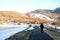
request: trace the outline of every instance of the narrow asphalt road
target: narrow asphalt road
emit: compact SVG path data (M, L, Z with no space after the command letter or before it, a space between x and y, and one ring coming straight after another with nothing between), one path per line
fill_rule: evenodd
M41 33L41 31L39 27L35 26L34 29L31 34L29 38L29 40L55 40L52 38L46 33L45 32Z

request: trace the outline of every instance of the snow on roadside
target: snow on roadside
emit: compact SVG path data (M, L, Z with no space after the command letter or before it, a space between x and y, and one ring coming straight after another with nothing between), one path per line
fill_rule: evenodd
M0 31L0 40L4 40L12 35L25 29L26 28L15 28L11 29L5 30Z
M0 27L28 27L28 25L0 25Z
M23 31L25 29L30 26L29 25L22 25L20 26L20 25L17 25L17 26L19 26L19 27L16 28L8 29L7 30L2 30L0 31L0 40L5 40L6 38L9 38L11 35L13 35L16 33ZM33 27L29 28L28 30L32 30L33 29ZM7 25L5 26L6 28L7 26L10 27L10 25ZM14 26L16 27L16 25L11 25L11 27ZM4 25L3 26L2 25L0 25L0 28L1 26L4 27ZM23 26L21 27L21 26Z

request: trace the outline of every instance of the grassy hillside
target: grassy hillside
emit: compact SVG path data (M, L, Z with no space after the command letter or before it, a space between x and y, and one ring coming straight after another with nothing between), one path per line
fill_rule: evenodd
M9 11L0 11L0 24L4 23L5 22L12 22L17 21L15 22L25 21L23 20L29 17L25 15L17 12Z
M11 23L17 22L22 23L33 23L34 24L35 23L36 24L44 22L49 23L53 22L48 20L36 18L32 18L27 15L20 13L12 11L0 11L0 24L2 24L6 22ZM50 14L52 13L49 14L45 13L44 15L57 19L58 16L54 15L56 14ZM60 21L56 21L59 22L60 22Z

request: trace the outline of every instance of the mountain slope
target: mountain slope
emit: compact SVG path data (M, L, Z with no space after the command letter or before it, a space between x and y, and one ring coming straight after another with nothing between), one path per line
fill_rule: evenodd
M25 14L20 13L12 11L0 11L0 24L2 24L6 22L9 23L16 23L14 22L18 23L16 22L23 23L40 23L45 22L49 23L54 22L59 22L60 24L60 14L54 13L53 14L53 10L51 10L45 9L47 10L43 9L39 9L31 12L29 12Z
M28 18L28 16L21 13L10 11L0 11L0 23L9 22L19 22L26 21L24 20Z
M32 18L36 18L43 19L53 21L55 20L43 14L34 13L30 13L26 15L30 16Z
M59 24L60 20L59 22L60 18L60 14L54 13L53 14L53 10L43 9L37 9L37 10L26 13L26 15L27 15L32 18L34 18L38 19L36 18L40 19L40 23L42 19L43 21L41 22L45 21L43 22L52 22L50 23L54 22L58 22Z
M53 12L54 13L60 14L60 7L56 8Z

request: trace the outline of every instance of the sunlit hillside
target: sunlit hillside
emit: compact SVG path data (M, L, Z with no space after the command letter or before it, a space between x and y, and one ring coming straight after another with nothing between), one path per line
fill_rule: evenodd
M40 22L51 23L51 24L54 23L58 25L60 25L60 13L57 13L53 12L54 10L42 9L38 9L27 13L26 15L30 16L28 17L36 18L40 19ZM36 20L36 19L35 18L35 20Z
M60 17L55 14L49 13L37 14L39 13L32 13L24 14L12 11L0 11L0 24L7 23L29 23L38 24L43 22L48 23L56 22L60 22L60 19L57 19L57 17Z
M17 22L24 21L25 18L27 18L29 17L21 13L10 11L0 11L0 24L4 23L5 22Z

